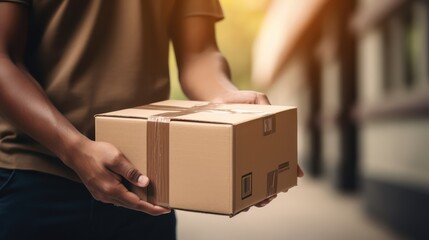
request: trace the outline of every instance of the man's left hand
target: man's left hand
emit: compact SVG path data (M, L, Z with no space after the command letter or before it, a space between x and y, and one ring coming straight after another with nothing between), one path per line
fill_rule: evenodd
M239 90L235 91L229 92L218 97L212 100L212 102L217 103L233 103L252 104L260 104L269 105L270 103L267 96L264 94L259 92L253 91L240 91Z
M218 97L212 100L212 102L217 103L232 103L255 104L263 104L267 105L271 104L267 96L263 93L258 92L254 91L244 91L236 90L238 91L229 92ZM265 206L277 197L277 195L274 195L256 204L255 206L259 207L263 207ZM299 165L298 164L297 171L297 176L299 177L303 177L304 173ZM248 209L244 210L247 211Z

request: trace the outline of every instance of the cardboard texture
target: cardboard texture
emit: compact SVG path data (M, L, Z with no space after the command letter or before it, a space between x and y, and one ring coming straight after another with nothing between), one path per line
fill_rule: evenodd
M169 100L144 106L96 115L96 140L110 142L120 149L129 160L144 174L148 175L152 182L148 190L134 187L130 188L143 199L156 204L172 208L228 215L234 215L268 197L297 185L297 110L293 107L266 105L234 104L210 104L206 102Z

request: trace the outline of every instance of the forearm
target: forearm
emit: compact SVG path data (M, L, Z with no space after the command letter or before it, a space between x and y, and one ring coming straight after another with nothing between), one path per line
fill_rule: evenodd
M6 56L0 56L0 114L27 134L50 150L64 161L67 161L67 156L71 149L79 141L85 139L61 113L56 109L38 84L24 68L17 64L13 63L11 59Z
M232 83L230 79L230 72L228 64L226 60L220 52L214 49L215 50L208 50L198 54L196 54L186 60L186 62L179 70L179 76L182 88L184 92L190 99L199 100L212 100L220 96L238 90Z
M185 93L190 99L197 100L206 100L219 103L238 103L261 104L269 104L268 98L262 93L251 91L240 91L231 83L229 67L226 60L220 52L218 48L215 36L214 22L211 18L199 16L201 17L188 17L183 19L175 24L172 33L173 44L175 50L177 63L179 70L179 76L182 88Z

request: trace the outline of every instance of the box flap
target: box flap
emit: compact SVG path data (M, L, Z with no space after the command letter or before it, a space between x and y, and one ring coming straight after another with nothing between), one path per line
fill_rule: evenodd
M167 100L148 105L100 114L96 115L96 117L110 117L139 118L146 119L152 116L167 113L171 113L168 117L176 121L208 122L213 123L230 124L235 125L244 122L259 118L266 115L271 115L283 111L295 108L295 107L268 105L236 104L211 104L208 102L175 100Z

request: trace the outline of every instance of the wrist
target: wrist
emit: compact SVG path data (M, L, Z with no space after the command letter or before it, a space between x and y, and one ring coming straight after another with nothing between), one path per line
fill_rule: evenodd
M76 134L72 134L67 137L68 138L63 141L62 142L60 149L59 147L60 151L56 154L61 160L64 164L72 168L81 157L78 157L83 154L84 150L84 146L90 142L92 141L85 136L79 133Z

